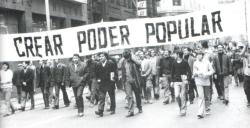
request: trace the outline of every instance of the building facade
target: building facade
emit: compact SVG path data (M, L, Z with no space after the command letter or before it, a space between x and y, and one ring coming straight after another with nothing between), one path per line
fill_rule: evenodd
M0 0L0 13L4 18L4 26L6 26L8 30L8 33L16 33L37 32L46 30L46 24L45 5L45 1L43 0ZM51 29L60 29L64 28L77 26L87 24L88 20L87 15L87 4L76 0L49 0L49 4L51 23Z
M136 16L136 7L134 1L135 0L88 0L89 20L89 23L95 23L103 21L114 21L125 20L131 18L135 18Z
M171 16L196 11L212 8L221 4L226 4L235 2L240 0L159 0L157 4L157 8L158 16Z

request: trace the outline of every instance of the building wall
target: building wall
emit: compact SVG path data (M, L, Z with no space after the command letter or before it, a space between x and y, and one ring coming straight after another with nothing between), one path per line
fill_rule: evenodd
M179 14L191 12L201 10L212 8L214 8L219 5L221 4L230 3L237 1L240 1L238 0L160 0L158 3L157 11L160 16L174 15L178 15ZM181 3L182 4L178 6L174 6L173 3L175 1L180 1Z
M92 23L100 22L101 20L106 21L110 21L125 20L129 18L136 18L135 7L132 3L132 0L105 0L107 1L101 0L90 0L88 1L89 9L89 22Z
M5 18L6 22L5 23L9 30L9 33L16 33L33 32L46 30L45 6L44 0L0 0L0 14L3 14ZM87 15L87 4L79 3L80 2L75 2L75 0L50 0L50 6L51 24L51 28L54 29L59 29L74 26L82 25L87 24L88 20Z

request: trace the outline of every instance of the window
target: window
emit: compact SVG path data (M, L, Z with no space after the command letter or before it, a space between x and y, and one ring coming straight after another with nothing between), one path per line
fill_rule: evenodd
M173 6L181 6L181 0L173 0Z

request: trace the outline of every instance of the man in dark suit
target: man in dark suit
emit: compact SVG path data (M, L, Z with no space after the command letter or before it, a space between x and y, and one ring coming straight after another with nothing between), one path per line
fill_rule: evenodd
M50 87L50 75L51 77L50 67L47 66L47 61L45 60L40 60L39 65L40 63L40 66L36 68L36 70L37 86L41 88L42 93L45 107L45 109L49 109L49 103Z
M61 63L59 59L55 59L54 62L54 66L50 69L52 70L51 73L51 81L54 85L55 89L55 101L53 109L59 109L59 99L60 89L61 89L63 96L64 103L67 108L70 104L70 103L67 92L66 91L66 86L68 82L69 73L68 72L65 64Z
M229 102L229 88L230 80L230 76L232 73L230 57L226 54L224 52L224 48L222 44L218 45L218 54L215 58L215 70L216 72L214 76L219 82L219 86L221 89L223 97L223 102L226 106Z
M86 63L80 61L80 56L78 54L74 54L72 59L72 63L69 66L69 70L70 86L72 87L74 94L76 102L76 103L78 110L78 116L81 117L83 116L84 108L83 96L82 96L84 88L86 84L87 80L89 74L87 68Z
M110 110L110 114L115 114L115 109L116 105L115 98L115 68L114 63L110 60L108 60L108 53L107 53L104 52L99 54L101 63L99 63L96 75L97 75L97 80L100 85L99 90L99 97L100 99L98 109L99 110L94 113L102 117L103 115L104 108L105 104L106 93L108 93L110 98L111 104Z
M23 101L21 109L23 111L25 111L26 102L28 99L28 93L31 100L31 108L30 108L31 110L34 109L35 104L34 101L34 87L33 83L34 77L34 71L31 69L27 67L31 64L30 63L29 61L25 61L23 64L24 70L22 70L21 75L22 80L23 78L22 86L23 88L22 89L24 92Z
M15 85L17 90L17 93L18 103L21 104L22 96L22 83L23 83L22 79L23 81L22 76L23 65L22 64L18 64L18 69L14 71L13 78L13 85Z

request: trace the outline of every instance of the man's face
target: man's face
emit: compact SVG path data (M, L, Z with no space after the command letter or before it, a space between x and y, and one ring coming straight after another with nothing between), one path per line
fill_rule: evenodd
M100 54L100 60L102 63L106 61L106 58L104 54Z
M74 63L78 63L79 61L79 57L77 56L73 56L72 60Z
M22 66L18 66L18 70L21 70L25 67Z
M202 54L197 54L197 58L198 60L202 60L203 57Z
M23 68L26 69L28 65L24 62L23 61ZM22 66L18 66L21 67L22 67Z
M165 57L169 57L170 55L168 51L165 51L164 54Z
M9 67L5 64L2 65L2 70L6 71L8 68Z
M56 63L59 63L59 59L54 59L55 64Z
M184 54L184 55L188 55L189 53L188 49L186 48L183 50Z
M151 51L151 56L154 57L156 55L155 51Z
M222 46L218 46L218 52L221 53L223 52L224 48Z

